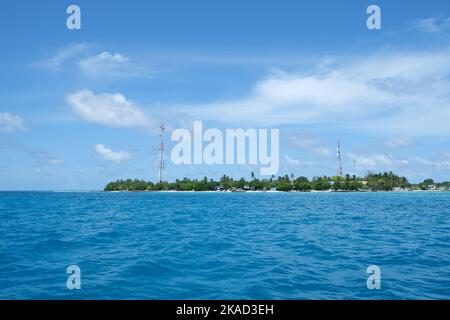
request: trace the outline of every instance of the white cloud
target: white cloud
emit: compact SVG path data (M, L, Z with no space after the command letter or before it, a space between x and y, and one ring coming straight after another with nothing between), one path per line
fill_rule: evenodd
M23 120L20 116L9 113L0 113L0 130L1 132L12 133L18 131L26 131Z
M303 132L294 132L296 133L291 133L288 137L289 141L296 147L303 148L308 148L317 144L318 143L318 139L317 139L311 135Z
M424 158L415 156L416 157L412 157L412 160L421 165L433 167L435 169L450 169L450 161L436 161L425 159Z
M64 161L60 159L51 159L47 161L47 164L54 166L59 166L64 164Z
M105 160L117 162L121 162L127 160L129 160L131 157L129 153L125 151L121 151L115 152L102 144L97 144L95 147L96 152Z
M78 72L83 76L99 79L124 78L152 78L153 72L148 68L133 61L121 53L111 53L107 51L99 52L95 45L84 43L76 43L63 47L58 50L54 56L46 60L36 62L34 66L43 67L52 71L60 71L73 69Z
M445 151L441 153L443 154L442 155L449 160L450 160L450 152L446 151Z
M113 93L95 94L91 91L87 90L83 90L70 94L67 98L67 103L71 106L73 111L81 118L89 122L100 124L113 127L123 127L134 128L151 129L157 127L157 122L146 115L144 111L138 107L135 103L129 100L123 95L119 93Z
M450 30L450 17L445 18L441 17L426 17L428 18L423 18L416 21L415 26L417 29L430 33L437 33L444 32Z
M45 67L51 70L56 71L60 70L64 66L69 63L71 63L75 60L77 60L80 55L84 53L89 49L90 45L86 43L74 43L76 44L71 44L62 48L51 58L47 60L38 62L35 65Z
M316 154L322 157L329 157L333 155L333 153L330 149L323 147L315 147L311 150Z
M383 142L383 146L387 147L388 148L400 148L407 147L415 145L415 143L412 139L405 137L389 137Z
M410 162L404 159L396 159L391 155L381 154L363 155L349 154L349 159L354 160L358 168L376 169L385 168L392 168L404 166L408 165Z
M439 52L378 54L371 56L351 59L328 67L326 72L313 67L309 73L298 73L276 72L257 82L250 93L242 99L215 102L198 105L175 105L174 110L181 113L188 113L196 119L235 122L248 122L270 126L290 124L326 125L375 132L382 130L386 133L410 132L414 134L449 134L450 130L447 121L450 117L450 50L443 50Z
M284 157L286 162L290 165L301 166L313 166L314 164L313 162L304 160L300 160L292 158L288 155L285 155Z
M131 62L130 59L121 54L117 53L113 54L107 51L106 51L99 54L87 56L79 61L79 67L82 73L88 76L101 77L145 77L150 78L149 74Z
M123 63L128 61L129 59L120 54L112 54L106 51L96 56L87 58L87 59L81 61L105 62L108 62Z
M321 157L329 157L333 155L333 152L329 148L322 146L323 142L315 137L307 133L301 132L296 132L288 134L288 142L294 147L303 149Z
M301 163L296 159L294 159L289 156L290 155L285 155L285 159L288 164L294 165L298 165Z

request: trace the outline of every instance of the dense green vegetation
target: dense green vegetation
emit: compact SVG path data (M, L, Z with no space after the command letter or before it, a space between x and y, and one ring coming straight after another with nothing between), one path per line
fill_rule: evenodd
M400 177L391 172L387 173L386 172L382 174L374 174L370 173L366 176L367 186L370 189L376 191L389 191L395 188L409 188L411 185L405 177Z
M387 172L378 174L370 173L364 177L349 176L351 175L329 177L325 176L321 177L315 177L311 180L302 176L295 178L293 174L282 176L276 178L273 176L269 179L257 179L253 172L249 181L243 178L236 180L225 175L221 177L219 181L215 181L206 177L200 180L184 178L182 181L178 179L174 182L170 182L154 183L141 180L118 180L107 184L104 189L106 191L159 191L163 190L186 191L251 191L249 190L260 191L276 190L281 191L299 191L303 192L314 191L391 191L397 188L408 190L426 190L443 189L448 190L450 186L450 182L436 183L432 180L428 179L418 184L410 184L406 178L398 176L391 172Z

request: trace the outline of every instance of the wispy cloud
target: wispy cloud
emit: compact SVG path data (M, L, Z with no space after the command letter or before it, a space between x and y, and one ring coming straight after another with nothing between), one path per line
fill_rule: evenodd
M289 145L295 148L299 148L312 153L318 156L323 157L329 157L333 155L333 152L329 148L324 146L324 142L317 138L312 135L305 132L292 132L287 134L287 140Z
M314 166L315 164L314 162L305 160L301 160L293 158L288 155L285 155L284 157L287 164L297 166Z
M4 137L0 136L0 150L10 150L24 154L32 160L34 160L37 166L41 167L50 166L60 166L64 164L63 160L53 155L47 150L40 147L35 146L23 143L15 137L10 135Z
M334 155L333 153L329 148L317 146L312 149L315 154L322 157L329 157Z
M236 122L249 122L267 125L300 124L328 125L336 127L362 129L366 131L379 131L381 127L387 133L409 132L419 134L449 134L450 130L446 120L450 117L450 51L446 49L439 52L394 53L380 54L343 61L323 73L314 68L308 73L275 72L260 80L255 84L252 91L244 98L235 100L214 102L197 105L174 105L173 110L190 114L197 119Z
M27 130L21 117L17 115L5 112L3 113L0 112L0 132L11 133L19 131L25 131Z
M75 43L63 47L58 50L51 58L36 62L35 65L41 67L47 68L53 71L58 71L68 64L70 64L79 59L79 57L86 53L89 48L91 48L91 45L86 43Z
M152 78L154 72L149 68L134 61L130 58L121 53L112 53L108 51L100 51L96 45L85 43L78 43L68 45L58 50L53 57L34 63L36 66L59 72L69 70L76 70L81 76L98 79L139 78Z
M121 162L127 160L129 160L131 157L129 153L125 151L120 151L116 152L110 149L104 145L102 144L98 144L95 146L95 150L97 153L99 155L105 160L116 162Z
M397 148L403 148L412 146L416 145L415 141L410 138L406 137L388 137L383 143L383 145L384 147L396 149Z
M348 158L352 161L355 161L358 168L369 169L388 169L401 167L410 164L410 161L403 159L398 159L391 155L385 154L357 155L359 154L349 154Z
M64 165L64 161L62 159L58 159L54 158L55 159L49 159L47 162L48 165L57 166L59 166Z
M450 17L440 17L437 16L433 17L421 18L414 23L414 27L417 29L421 30L428 33L438 33L450 31Z
M152 77L150 72L132 62L129 58L119 53L111 53L107 51L102 52L102 53L94 55L90 55L80 60L79 65L80 71L85 75L91 77L128 77L126 78L135 77L150 78Z
M441 160L437 161L433 160L429 160L421 157L415 156L411 158L414 161L418 164L420 165L432 167L433 169L448 170L450 169L450 160Z
M110 93L96 94L89 90L83 90L72 93L66 98L74 113L84 120L90 122L113 127L136 128L151 130L158 127L158 122L154 119L150 117L135 103L119 93Z

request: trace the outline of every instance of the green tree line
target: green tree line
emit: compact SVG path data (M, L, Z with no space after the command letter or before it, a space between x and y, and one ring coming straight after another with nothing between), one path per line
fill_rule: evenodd
M300 191L304 192L313 191L391 191L395 188L425 190L430 189L430 186L449 188L450 183L446 182L437 184L432 180L428 179L421 183L414 185L409 183L406 177L399 176L391 172L385 172L383 173L370 173L364 177L357 177L353 175L337 176L330 177L326 176L320 177L315 177L310 180L306 177L294 177L294 174L264 179L257 179L253 172L249 180L243 178L237 179L224 175L217 181L206 177L202 179L192 179L186 178L172 182L162 182L154 183L136 179L118 180L107 184L104 189L106 191L159 191L163 190L184 191L218 191L216 190L247 191L251 190L258 191L266 191L270 190L285 191Z

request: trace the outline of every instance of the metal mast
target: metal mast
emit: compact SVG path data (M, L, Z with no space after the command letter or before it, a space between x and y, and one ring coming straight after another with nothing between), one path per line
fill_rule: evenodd
M338 139L337 144L337 158L338 162L337 173L338 176L342 176L343 174L342 164L341 151L340 146L340 142Z
M161 130L160 135L159 157L158 166L158 178L160 183L163 182L163 176L165 168L164 151L165 151L164 138L164 131L165 129L164 124L161 124L160 127Z

